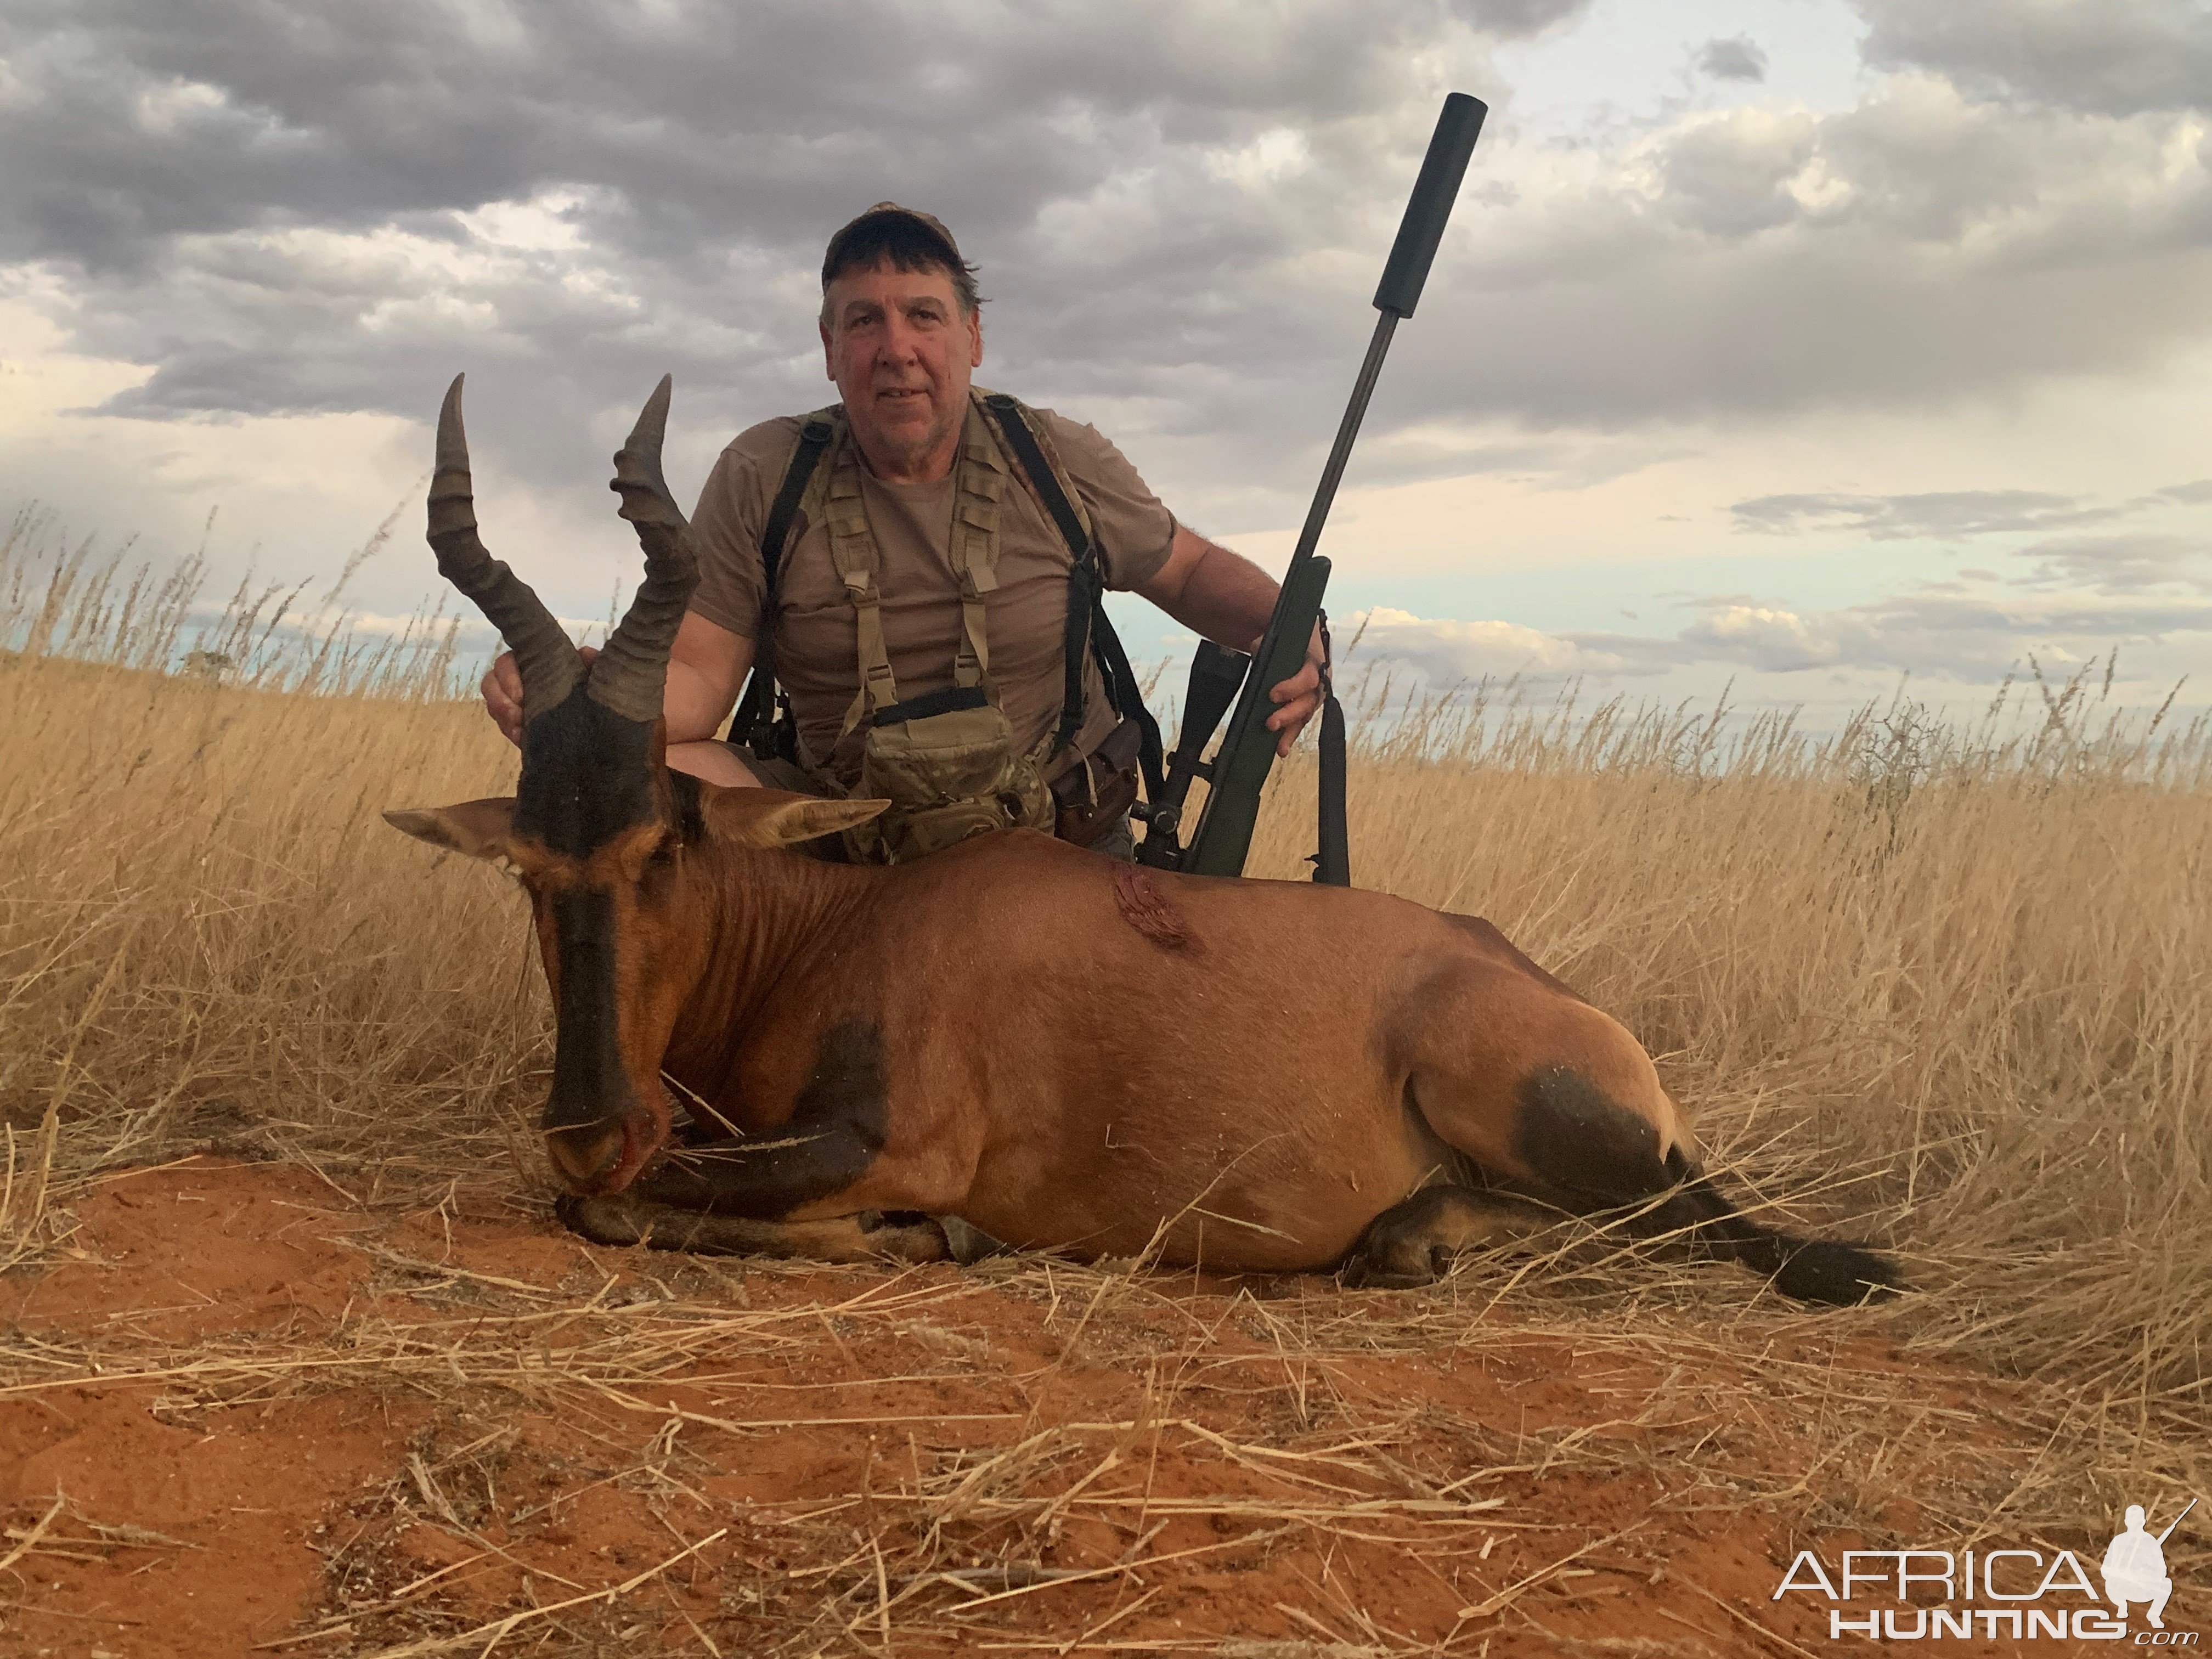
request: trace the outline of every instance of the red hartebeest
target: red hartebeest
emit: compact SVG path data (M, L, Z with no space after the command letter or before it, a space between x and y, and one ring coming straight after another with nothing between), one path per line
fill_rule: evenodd
M799 855L792 846L870 819L884 804L711 786L666 769L659 713L668 651L696 574L686 526L659 474L665 380L617 459L616 489L645 549L646 577L627 616L589 668L541 603L477 538L457 379L441 411L428 532L441 568L506 635L525 684L522 769L515 796L387 816L399 829L458 852L509 861L528 892L558 1022L552 1084L543 1121L569 1224L596 1241L822 1256L945 1255L944 1216L1015 1245L1094 1255L1142 1252L1229 1270L1344 1270L1358 1283L1404 1285L1432 1279L1461 1247L1577 1213L1618 1212L1638 1233L1678 1233L1769 1274L1793 1297L1850 1304L1893 1282L1887 1262L1859 1247L1794 1238L1744 1218L1703 1175L1694 1139L1644 1050L1620 1024L1529 961L1489 924L1376 893L1305 884L1153 874L1023 830L991 833L912 865L866 868ZM675 1145L665 1076L715 1138Z

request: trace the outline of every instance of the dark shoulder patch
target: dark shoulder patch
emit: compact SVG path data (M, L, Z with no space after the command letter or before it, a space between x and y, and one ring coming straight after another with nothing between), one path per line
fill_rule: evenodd
M1116 907L1124 920L1143 936L1158 947L1194 956L1202 954L1202 946L1182 916L1142 867L1115 862L1112 877Z
M848 1017L829 1026L820 1039L812 1071L799 1094L793 1127L845 1125L880 1146L889 1089L887 1049L881 1026L872 1020Z

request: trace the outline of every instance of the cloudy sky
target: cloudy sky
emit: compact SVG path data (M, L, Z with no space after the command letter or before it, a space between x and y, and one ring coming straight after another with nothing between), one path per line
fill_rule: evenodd
M1443 92L1472 91L1493 110L1419 315L1402 327L1325 545L1339 565L1332 610L1370 614L1363 653L1440 677L1515 672L1663 698L1715 692L1832 710L1911 678L1934 701L1973 700L2031 653L2062 669L2118 646L2124 695L2154 701L2212 653L2212 8L2201 0L1261 0L903 4L887 0L392 0L370 8L276 0L8 0L0 31L0 507L42 501L66 532L189 551L213 507L217 570L326 575L404 499L403 529L353 590L369 611L404 614L433 584L415 526L437 396L465 368L486 538L568 616L599 616L636 559L605 490L608 456L659 374L678 377L671 478L687 495L736 429L828 399L812 321L821 244L836 224L885 196L937 211L983 269L988 382L1100 425L1187 522L1273 565L1285 558L1374 316L1367 302ZM1157 614L1129 626L1139 657L1175 643Z

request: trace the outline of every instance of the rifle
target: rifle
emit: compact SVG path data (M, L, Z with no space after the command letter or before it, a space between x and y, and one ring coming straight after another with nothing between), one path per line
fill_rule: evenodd
M2188 1513L2195 1508L2197 1500L2192 1497L2189 1504L2164 1531L2158 1534L2156 1541L2162 1547Z
M1479 135L1487 106L1466 94L1447 95L1372 304L1381 313L1262 641L1250 655L1201 640L1193 664L1178 742L1158 798L1131 809L1147 826L1138 859L1149 866L1231 877L1241 876L1277 741L1264 722L1275 708L1266 693L1299 672L1317 629L1323 645L1319 833L1314 881L1328 884L1350 885L1345 804L1345 722L1334 686L1323 598L1332 564L1316 546L1398 320L1413 315ZM1207 799L1188 847L1178 841L1185 799L1194 777L1209 781ZM1233 698L1236 711L1211 763L1200 757Z

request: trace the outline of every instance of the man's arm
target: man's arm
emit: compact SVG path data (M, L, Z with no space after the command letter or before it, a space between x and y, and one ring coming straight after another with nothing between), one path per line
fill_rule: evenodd
M1247 653L1255 649L1264 635L1279 594L1279 584L1249 560L1178 524L1167 561L1152 578L1134 589L1179 623L1215 642ZM1267 729L1279 732L1278 755L1286 757L1304 726L1320 707L1322 651L1318 629L1310 641L1306 664L1299 674L1271 688L1268 695L1280 707L1267 721Z
M671 651L663 702L669 744L709 739L732 709L753 662L755 641L708 620L696 612L684 614Z
M753 661L756 642L693 612L685 613L671 650L663 705L667 741L666 763L672 769L694 775L711 783L736 787L757 785L757 778L729 748L710 739L734 706Z

